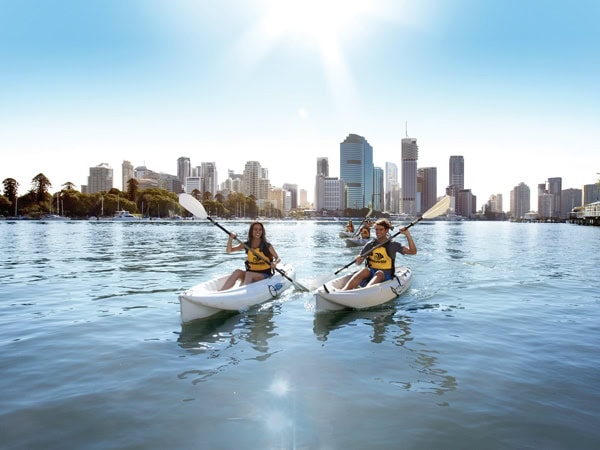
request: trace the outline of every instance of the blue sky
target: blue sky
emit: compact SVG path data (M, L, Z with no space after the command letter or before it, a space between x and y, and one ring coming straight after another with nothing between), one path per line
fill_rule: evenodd
M178 156L190 156L193 165L214 160L222 182L229 168L240 173L246 161L257 160L268 169L272 184L297 183L312 199L317 157L329 156L331 176L339 176L339 145L349 133L363 135L373 147L375 164L383 167L388 160L400 165L400 142L408 123L408 135L419 140L419 167L437 166L439 196L448 182L449 155L465 156L465 184L478 198L478 207L492 194L503 193L505 211L509 208L509 190L524 181L536 196L537 184L551 177L563 177L563 189L596 182L600 168L600 1L513 0L367 1L97 0L0 0L0 179L17 178L23 195L34 176L43 171L57 191L63 183L85 184L90 167L106 161L115 169L115 186L119 188L122 160L174 175Z

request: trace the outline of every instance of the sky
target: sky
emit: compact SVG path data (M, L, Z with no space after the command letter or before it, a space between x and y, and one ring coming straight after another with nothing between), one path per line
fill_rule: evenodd
M0 180L16 178L21 196L31 187L31 179L41 172L52 182L51 193L60 190L63 183L86 184L90 167L107 162L114 170L115 187L121 188L121 164L125 159L158 172L177 174L177 157L188 156L193 166L215 161L221 183L230 169L241 174L247 160L259 161L268 171L273 187L293 182L313 196L317 157L329 157L330 176L339 176L339 145L350 133L364 136L373 148L375 165L384 168L387 161L400 165L402 137L416 138L419 146L419 167L437 167L439 196L448 183L449 156L463 155L465 163L465 184L477 197L478 209L494 194L503 194L505 211L509 209L510 190L523 181L535 197L538 184L552 177L562 177L563 190L597 182L600 174L600 3L595 0L362 0L0 0Z

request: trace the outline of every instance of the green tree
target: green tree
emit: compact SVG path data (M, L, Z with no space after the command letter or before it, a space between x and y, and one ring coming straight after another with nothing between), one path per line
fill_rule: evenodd
M11 178L7 178L3 180L4 192L4 196L14 205L17 198L19 183L15 179Z
M69 181L62 185L64 191L65 190L74 190L75 188L75 184Z
M5 196L4 195L0 195L0 215L11 215L12 206L12 202Z
M32 190L35 194L38 202L45 202L47 199L49 189L52 185L48 179L43 173L39 173L39 174L35 176L32 180Z
M128 199L132 201L136 201L139 190L139 184L138 180L134 178L130 178L127 182L127 193Z

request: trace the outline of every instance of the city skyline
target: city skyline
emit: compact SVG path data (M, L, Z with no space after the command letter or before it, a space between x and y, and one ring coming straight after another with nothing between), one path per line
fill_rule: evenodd
M356 1L284 2L260 1L243 3L224 0L217 6L191 2L82 2L58 0L30 8L18 1L4 4L0 30L0 56L4 62L0 77L0 148L4 157L0 169L0 181L11 176L19 182L21 195L30 188L31 179L41 171L51 180L54 192L69 180L79 188L86 183L90 168L106 162L114 169L115 187L120 187L122 161L176 175L178 156L188 156L194 166L215 161L221 183L228 169L241 172L246 161L255 160L268 170L273 186L294 183L314 200L315 160L328 157L331 177L340 176L339 145L349 133L363 136L373 148L373 164L384 169L387 161L401 167L401 138L416 138L419 148L418 168L437 167L437 196L442 195L448 182L448 160L452 154L465 157L465 187L476 195L478 210L493 194L502 194L506 204L512 189L523 182L532 189L552 177L562 177L563 190L597 182L600 169L599 90L597 86L599 32L594 25L600 6L592 1L485 2L474 5L467 1L429 2Z

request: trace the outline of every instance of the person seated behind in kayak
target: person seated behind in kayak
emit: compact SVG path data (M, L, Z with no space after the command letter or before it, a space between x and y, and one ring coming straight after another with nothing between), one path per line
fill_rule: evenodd
M408 247L404 246L399 242L391 240L382 245L388 239L387 233L392 227L391 223L386 219L380 219L375 224L375 231L376 237L365 244L356 260L356 264L361 264L365 259L365 257L359 256L369 254L366 257L366 267L355 273L341 290L349 290L354 289L360 285L361 287L370 286L385 281L390 280L394 273L394 262L396 254L399 252L404 255L416 255L417 249L409 230L406 227L401 229L401 233L406 236L408 243ZM376 245L381 245L370 252Z
M349 220L347 225L346 227L346 231L349 232L353 233L355 230L352 220Z
M245 262L246 270L236 269L225 282L220 290L224 290L229 289L234 286L237 280L241 280L241 286L270 277L280 259L273 246L267 241L264 226L261 222L255 222L250 225L247 241L236 246L232 246L233 241L238 236L234 233L230 233L228 240L226 250L227 254L245 249L247 254L247 259Z
M369 222L368 221L361 227L360 232L360 234L362 239L369 239L371 236L371 229L370 231L371 226Z

